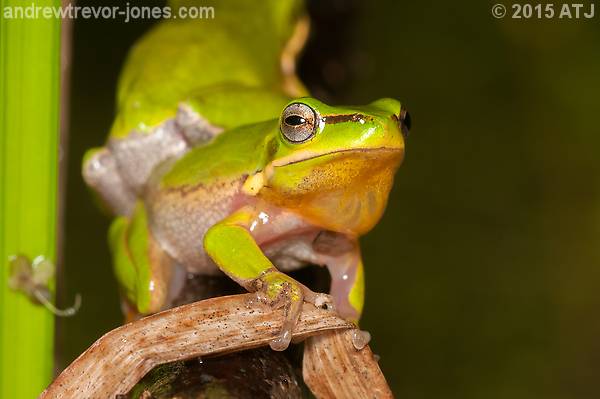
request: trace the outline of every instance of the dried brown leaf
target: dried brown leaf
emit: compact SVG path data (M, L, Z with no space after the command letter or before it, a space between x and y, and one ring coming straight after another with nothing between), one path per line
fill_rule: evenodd
M150 370L160 364L202 356L238 351L267 345L279 332L283 318L280 310L272 310L266 307L250 304L255 294L245 294L214 298L171 309L128 324L111 331L103 336L81 355L41 394L39 398L113 398L118 394L125 394ZM335 329L347 329L353 326L332 312L317 308L305 302L299 322L294 332L294 340L298 341L323 331Z
M316 397L320 399L371 398L393 398L393 395L368 345L360 350L355 349L351 339L354 331L348 330L329 331L310 338L305 343L303 366L303 374L304 380Z

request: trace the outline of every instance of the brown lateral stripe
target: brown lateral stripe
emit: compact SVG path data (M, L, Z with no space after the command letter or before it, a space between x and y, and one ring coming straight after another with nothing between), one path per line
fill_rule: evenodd
M371 120L371 117L366 116L358 113L350 114L328 115L323 117L326 124L333 124L347 122L356 122L362 119L366 121Z

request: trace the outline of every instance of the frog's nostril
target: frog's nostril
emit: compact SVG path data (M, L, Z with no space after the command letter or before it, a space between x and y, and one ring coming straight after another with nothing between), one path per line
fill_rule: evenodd
M406 138L409 134L410 129L412 124L411 117L407 110L403 108L402 108L400 112L399 119L399 126L404 137Z

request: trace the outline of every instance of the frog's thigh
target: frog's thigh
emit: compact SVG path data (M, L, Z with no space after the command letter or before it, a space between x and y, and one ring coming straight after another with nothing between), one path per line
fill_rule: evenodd
M117 218L111 226L109 237L110 244L113 255L113 263L116 275L123 293L129 302L135 306L138 312L144 314L157 312L163 308L166 300L172 265L172 260L160 247L158 243L154 238L148 228L146 213L143 205L139 202L131 218L121 217Z
M354 249L345 254L327 259L326 263L331 275L331 289L330 293L333 297L337 312L344 318L353 322L357 323L362 313L364 301L364 271L362 259L359 248L357 243Z
M101 198L104 204L116 215L128 215L132 212L135 202L135 193L126 185L119 172L117 163L115 158L109 149L105 148L95 148L88 151L84 157L83 168L83 176L86 182Z

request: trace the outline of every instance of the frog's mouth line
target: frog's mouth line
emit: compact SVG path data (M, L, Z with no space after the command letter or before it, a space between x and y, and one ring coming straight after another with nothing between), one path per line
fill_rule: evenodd
M357 153L355 152L366 153L376 152L383 153L393 153L402 152L404 148L381 147L376 148L357 148L337 150L318 154L310 155L305 157L299 158L297 155L292 157L285 158L275 161L270 164L273 168L287 166L311 160L330 155L346 153Z

